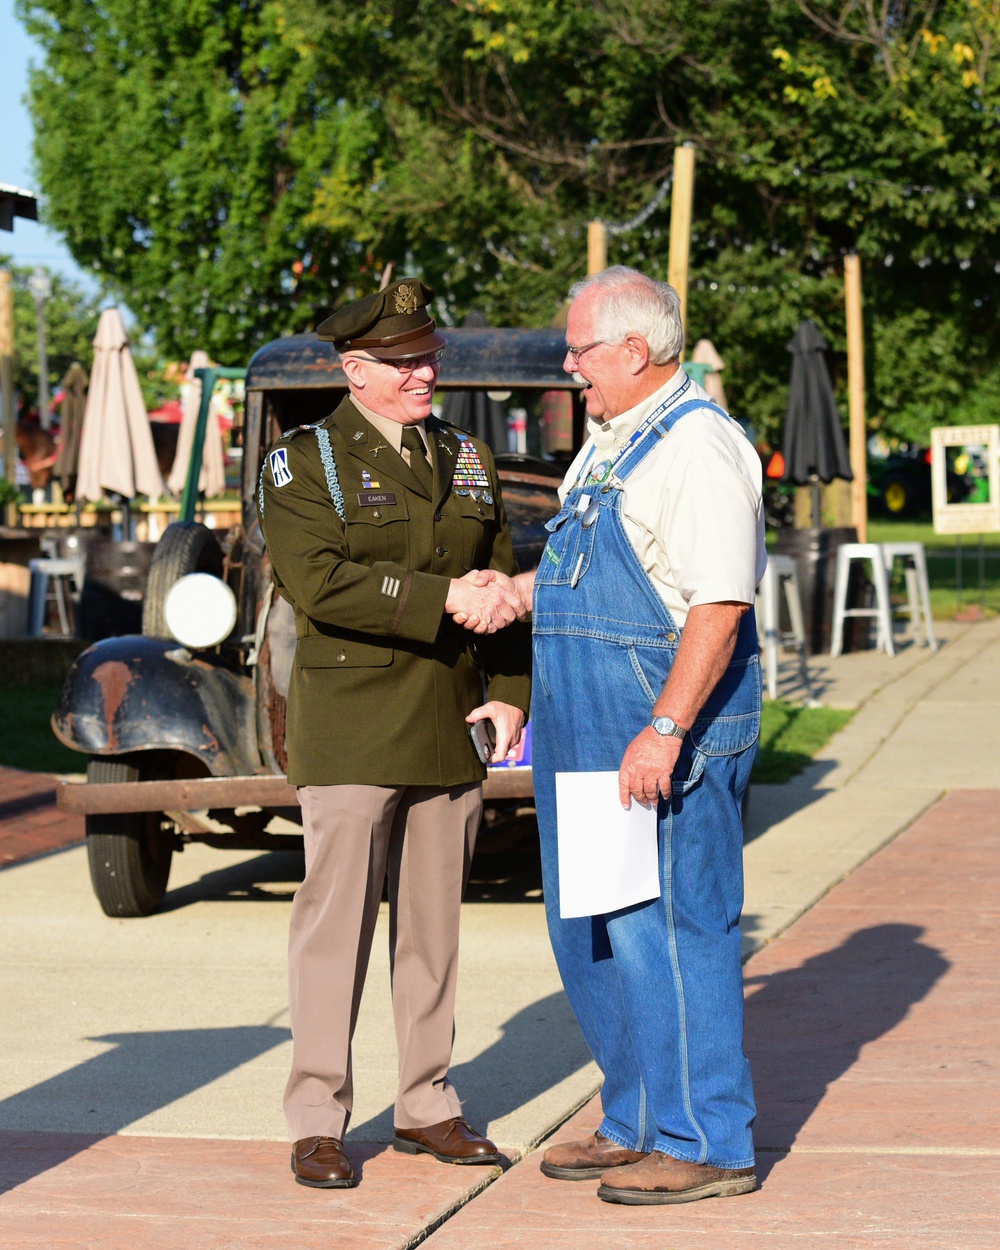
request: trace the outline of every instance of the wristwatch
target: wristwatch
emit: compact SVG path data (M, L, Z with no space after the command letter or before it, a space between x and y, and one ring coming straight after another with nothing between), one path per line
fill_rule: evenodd
M651 725L658 734L662 736L683 739L687 731L681 727L670 717L665 716L654 716L651 721Z

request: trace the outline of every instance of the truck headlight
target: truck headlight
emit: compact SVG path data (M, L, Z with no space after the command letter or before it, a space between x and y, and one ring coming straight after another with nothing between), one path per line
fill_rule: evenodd
M205 573L192 573L181 578L171 586L164 599L164 614L167 626L172 636L185 647L195 650L212 647L224 641L231 634L237 619L237 604L235 596L227 584L215 576Z

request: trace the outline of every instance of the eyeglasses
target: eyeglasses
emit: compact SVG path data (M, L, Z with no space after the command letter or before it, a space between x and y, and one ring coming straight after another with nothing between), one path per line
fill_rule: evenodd
M608 342L605 340L597 340L580 347L575 347L567 345L566 354L572 357L578 363L581 356L595 346Z
M368 356L360 358L373 363L394 366L399 373L409 374L420 368L428 365L435 366L440 362L445 352L443 347L415 358L402 360L380 359Z

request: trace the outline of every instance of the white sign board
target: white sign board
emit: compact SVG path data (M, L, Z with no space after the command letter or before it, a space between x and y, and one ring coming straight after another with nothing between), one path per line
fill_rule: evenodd
M932 494L934 531L940 534L982 533L1000 531L1000 425L982 425L961 427L937 427L932 430Z

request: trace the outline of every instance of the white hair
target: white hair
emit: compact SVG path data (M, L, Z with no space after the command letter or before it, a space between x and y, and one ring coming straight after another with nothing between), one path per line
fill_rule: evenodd
M668 283L655 280L627 266L616 264L575 284L568 293L573 301L584 291L597 286L603 295L597 306L593 331L601 340L616 344L623 342L628 334L637 334L644 338L649 346L651 364L663 365L678 359L684 345L684 334L681 320L679 295Z

